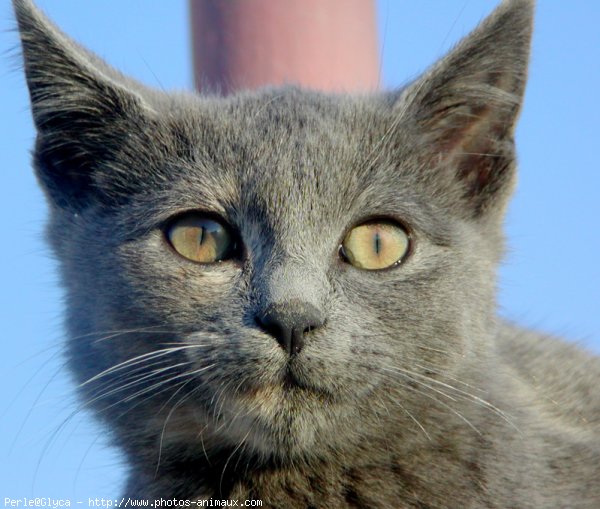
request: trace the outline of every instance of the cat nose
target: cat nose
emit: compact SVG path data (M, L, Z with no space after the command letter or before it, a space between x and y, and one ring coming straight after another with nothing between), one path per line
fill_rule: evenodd
M292 300L284 303L280 303L269 306L265 312L261 313L256 317L256 321L261 328L276 339L285 352L290 356L298 354L304 347L306 336L309 332L320 327L324 324L324 319L321 312L317 308L310 304L299 300Z

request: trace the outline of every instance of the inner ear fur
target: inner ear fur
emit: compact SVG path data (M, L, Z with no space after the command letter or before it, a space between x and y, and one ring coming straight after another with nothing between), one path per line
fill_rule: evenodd
M511 190L515 172L514 130L524 96L532 28L533 2L528 0L507 0L500 5L479 27L463 40L447 55L404 91L400 99L403 112L418 134L418 143L422 166L439 178L433 179L454 188L448 190L448 196L459 196L460 206L470 217L479 217L490 211L502 208Z
M38 135L34 152L34 164L37 175L52 203L61 207L82 208L90 201L108 199L113 191L100 183L99 168L113 168L115 181L127 172L122 162L127 153L128 142L135 136L150 110L141 95L142 87L111 68L95 55L78 45L66 36L36 8L30 0L13 0L22 46L23 63L30 96L32 113Z

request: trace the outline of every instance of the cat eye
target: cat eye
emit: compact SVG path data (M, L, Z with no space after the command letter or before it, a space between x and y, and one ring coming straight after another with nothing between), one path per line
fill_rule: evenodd
M214 218L195 212L181 216L173 221L166 231L167 238L172 247L182 256L192 261L206 264L219 262L231 258L236 252L236 242L228 227Z
M396 222L389 220L378 220L364 223L353 228L345 237L340 248L340 254L344 260L356 267L367 270L379 270L391 267L402 262L409 250L410 238L406 230Z

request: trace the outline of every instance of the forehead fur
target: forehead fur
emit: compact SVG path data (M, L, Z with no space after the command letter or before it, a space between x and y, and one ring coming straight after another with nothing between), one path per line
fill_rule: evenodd
M399 196L412 187L428 201L460 216L501 215L515 173L512 134L523 93L531 25L531 3L524 0L505 2L483 24L446 57L403 91L359 97L325 94L292 88L243 93L231 98L176 96L155 92L122 75L65 36L28 1L15 1L34 118L39 131L35 157L38 174L54 206L80 210L93 203L118 205L135 193L152 191L182 175L181 167L208 180L211 170L224 182L236 187L241 199L250 198L259 178L262 192L255 199L276 210L282 196L299 204L315 207L314 199L328 191L354 204L384 201L380 193L393 188Z

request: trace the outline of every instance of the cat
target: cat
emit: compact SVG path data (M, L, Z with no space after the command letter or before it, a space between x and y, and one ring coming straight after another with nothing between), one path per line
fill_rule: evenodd
M32 164L49 203L48 240L58 259L67 297L68 360L84 404L95 412L128 462L129 474L124 496L141 499L262 501L264 507L541 508L599 508L600 496L600 359L568 343L508 324L496 316L495 271L503 250L502 219L515 181L516 161L513 133L524 93L533 15L532 0L506 0L446 56L402 90L358 95L322 93L290 86L243 92L227 97L157 92L122 75L63 34L28 0L13 0L37 135Z

